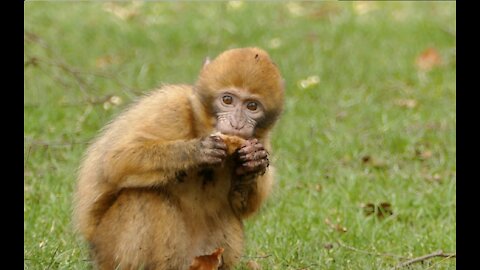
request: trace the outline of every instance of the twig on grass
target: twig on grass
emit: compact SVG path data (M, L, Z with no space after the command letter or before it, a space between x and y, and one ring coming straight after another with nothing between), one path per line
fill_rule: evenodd
M443 257L447 259L450 258L454 258L456 257L456 253L445 253L441 250L429 254L415 258L405 261L395 266L392 270L399 269L403 267L405 267L415 263L422 262L432 258L439 257Z
M47 269L51 269L51 268L55 261L55 256L56 256L59 249L59 247L57 246L52 256L51 256L49 264Z
M270 254L266 254L268 255L260 256L245 256L246 259L263 259L273 256Z
M58 142L40 141L35 140L31 140L27 142L29 145L29 154L31 150L36 150L35 148L39 147L50 148L56 148L71 147L74 145L88 144L90 142L88 141L81 141L61 142L63 141Z
M24 162L24 170L26 169L28 162L30 154L32 149L32 145L29 145L27 154L26 155Z
M362 250L344 244L340 241L337 241L337 244L342 247L346 249L347 249L365 254L369 255L387 257L391 257L401 259L408 259L405 257L393 254L385 253L379 253Z
M392 257L404 260L406 261L400 263L390 270L395 270L404 267L408 266L415 263L422 262L429 259L436 257L444 257L445 259L454 258L456 257L456 253L445 253L441 250L426 255L411 259L408 259L405 257L393 254L385 253L377 253L358 249L344 244L340 241L337 241L337 244L342 247L350 250L369 255L389 257Z
M35 55L26 55L27 59L25 62L25 66L31 66L38 67L42 63L59 69L71 75L74 79L83 95L89 98L88 88L92 88L90 83L82 76L93 76L110 80L121 86L124 93L131 98L133 98L142 93L141 92L130 87L118 78L119 77L107 72L99 71L83 71L68 64L57 50L48 44L46 41L36 34L28 31L24 31L24 42L35 44L45 49L48 54L53 56L46 58L39 57ZM54 75L54 79L65 86L65 81Z

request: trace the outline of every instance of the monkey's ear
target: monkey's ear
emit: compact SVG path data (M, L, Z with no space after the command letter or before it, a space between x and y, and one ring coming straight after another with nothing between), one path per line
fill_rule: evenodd
M207 56L204 61L202 67L203 68L209 64L210 64L211 60L210 57Z

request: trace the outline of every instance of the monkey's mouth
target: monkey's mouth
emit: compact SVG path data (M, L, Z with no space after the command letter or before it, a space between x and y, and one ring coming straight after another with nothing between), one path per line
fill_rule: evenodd
M217 128L217 131L223 134L233 136L237 136L244 139L248 139L252 137L251 133L247 131L243 130L228 129L228 130Z
M221 119L220 118L216 125L216 131L226 135L236 136L240 137L244 139L248 139L252 137L254 133L254 127L250 125L245 125L241 128L236 128L228 121Z

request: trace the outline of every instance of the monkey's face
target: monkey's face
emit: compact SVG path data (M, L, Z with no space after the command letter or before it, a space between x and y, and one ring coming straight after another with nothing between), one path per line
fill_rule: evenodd
M265 118L265 111L264 107L260 101L258 96L250 94L245 91L241 91L237 89L228 89L223 91L215 98L213 106L217 120L216 125L217 131L229 135L235 135L247 139L252 138L254 135L256 126Z

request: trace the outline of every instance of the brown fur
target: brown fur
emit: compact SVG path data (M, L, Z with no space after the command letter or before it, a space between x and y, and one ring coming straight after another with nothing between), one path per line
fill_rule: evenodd
M273 169L271 165L264 175L251 175L245 182L233 173L234 160L229 156L221 166L206 170L198 165L200 139L215 132L215 117L211 111L210 104L212 96L218 88L230 87L230 82L256 94L265 105L269 115L263 128L259 127L255 135L270 153L268 131L283 108L283 88L280 75L266 53L256 48L228 50L203 69L198 85L166 85L139 100L105 127L87 150L80 168L74 203L74 221L77 229L90 244L92 257L98 269L139 269L176 270L188 269L194 257L208 254L219 247L224 248L222 269L232 269L241 257L243 244L243 229L242 220L256 212L269 193L273 180ZM247 73L232 74L221 71L231 69L240 71L247 65L251 70ZM252 60L259 61L255 65Z

